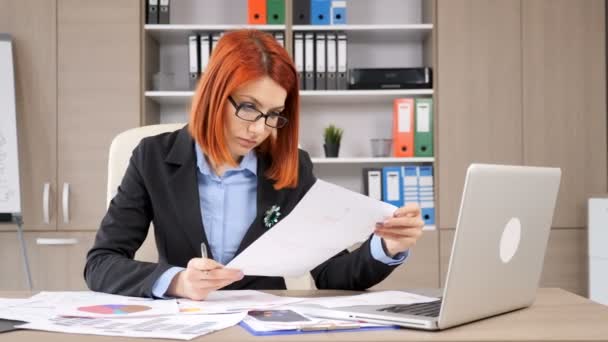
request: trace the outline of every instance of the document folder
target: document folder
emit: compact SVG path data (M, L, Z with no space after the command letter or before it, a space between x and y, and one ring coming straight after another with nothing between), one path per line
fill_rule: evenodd
M415 156L420 157L432 157L434 152L433 151L433 103L431 98L417 98L415 101L415 125L416 127L414 136Z
M326 37L327 39L326 48L327 46L327 71L326 75L327 89L330 90L336 90L337 88L337 37L335 33L327 33Z
M160 0L159 19L159 24L169 24L170 22L170 0Z
M311 12L311 25L329 25L331 21L330 15L330 11L331 1L329 0L310 0Z
M315 42L315 51L316 55L315 60L316 64L315 71L316 76L315 79L315 90L327 90L326 79L326 57L327 53L326 48L326 39L325 33L316 33Z
M414 120L414 100L410 98L394 99L393 120L393 148L395 157L414 157L414 126L413 128Z
M293 25L308 25L311 23L310 18L310 0L293 0L292 9L292 15Z
M315 90L315 69L314 71L315 63L314 59L315 55L315 50L314 33L305 33L305 46L304 50L305 54L304 62L305 84L305 90Z
M262 24L262 25L266 24L267 12L266 4L266 0L248 0L248 24Z
M365 195L378 200L383 201L382 194L383 189L382 184L382 179L383 177L381 168L363 168L363 187Z
M158 8L159 0L147 0L147 21L145 21L149 24L158 24L159 20L158 13Z
M401 173L401 167L397 166L388 166L383 168L383 178L382 182L383 188L383 201L390 204L394 205L398 207L403 207L403 183Z
M274 25L281 25L285 24L285 0L267 0L267 23Z

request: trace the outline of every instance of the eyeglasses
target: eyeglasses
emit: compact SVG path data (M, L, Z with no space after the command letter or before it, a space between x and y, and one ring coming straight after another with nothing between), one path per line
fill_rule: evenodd
M236 110L235 115L241 119L247 121L251 122L255 122L261 118L265 118L265 125L274 128L282 128L290 121L279 112L275 111L271 111L265 114L260 111L256 108L254 104L248 102L244 102L238 105L235 100L230 96L228 96L228 99L233 106L234 106Z

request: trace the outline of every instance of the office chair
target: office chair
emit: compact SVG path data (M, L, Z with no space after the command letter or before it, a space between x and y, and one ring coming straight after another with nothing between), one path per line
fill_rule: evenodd
M182 123L176 124L162 124L138 127L126 131L121 133L114 138L110 146L108 166L107 201L108 205L117 192L117 189L127 169L132 152L142 139L149 136L157 135L162 133L175 131L181 128L186 124ZM136 260L151 262L158 262L158 256L153 233L148 234L144 242L135 255ZM295 277L284 278L288 290L307 290L315 288L314 281L309 273L300 277Z

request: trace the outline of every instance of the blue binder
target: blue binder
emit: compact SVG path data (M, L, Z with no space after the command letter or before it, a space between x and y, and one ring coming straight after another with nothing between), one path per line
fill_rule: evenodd
M435 202L434 197L433 174L433 165L428 166L418 166L418 173L419 197L422 217L425 222L425 226L435 226Z
M402 166L403 187L404 205L406 205L409 203L414 203L419 204L419 195L418 170L417 166Z
M331 0L311 0L311 25L329 25L331 21L330 12L331 4Z
M331 25L342 24L346 24L346 0L332 0L331 3L330 13L331 17Z
M398 207L402 207L404 203L403 192L403 181L400 166L388 166L382 168L383 182L382 186L383 188L383 201Z

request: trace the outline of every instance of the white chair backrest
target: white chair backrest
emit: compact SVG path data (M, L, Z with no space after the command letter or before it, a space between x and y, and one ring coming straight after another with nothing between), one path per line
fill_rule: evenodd
M162 124L138 127L126 131L121 133L114 138L110 147L108 167L107 201L108 205L115 195L124 175L129 163L132 152L142 139L149 136L157 135L162 133L175 131L183 127L185 123L177 124ZM138 260L152 262L158 262L158 256L153 233L148 235L146 239L134 257ZM314 283L309 273L301 277L295 278L284 278L288 289L299 289L306 290L314 288Z
M107 199L108 204L115 195L124 175L129 163L130 158L134 149L143 138L177 130L185 126L185 123L177 124L162 124L139 127L131 129L121 133L114 138L110 146L108 168Z

